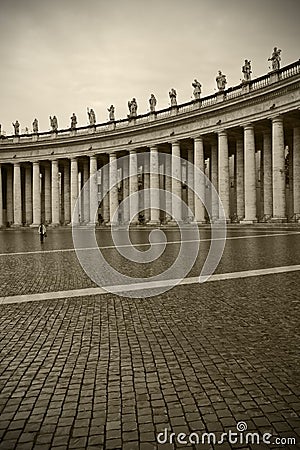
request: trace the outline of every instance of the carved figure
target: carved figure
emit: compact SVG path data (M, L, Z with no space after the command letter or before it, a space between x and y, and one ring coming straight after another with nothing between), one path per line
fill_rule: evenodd
M222 74L222 73L219 69L218 74L217 78L216 76L217 87L219 91L224 91L227 83L226 79L226 75Z
M12 123L12 124L14 128L14 133L15 135L19 135L20 128L20 124L19 123L17 119L15 123Z
M192 84L193 89L194 88L193 94L195 99L198 100L200 99L201 91L201 87L202 87L200 83L200 82L196 81L198 80L196 78Z
M34 133L38 133L38 120L35 118L32 124L33 132Z
M108 107L109 117L109 121L115 121L115 109L113 105L111 105L109 109Z
M171 107L177 106L177 93L175 89L173 88L169 91L169 95L171 103Z
M150 107L150 112L153 113L155 112L155 108L157 103L157 101L154 95L155 94L151 94L149 101Z
M133 98L132 101L128 101L129 115L129 117L136 117L137 115L137 103L135 98Z
M96 118L94 110L92 109L87 108L87 112L90 124L91 125L95 125L96 123Z
M246 82L251 80L251 72L252 74L251 67L251 61L246 59L245 58L245 62L243 66L242 67L242 72L244 75L244 81Z
M57 131L58 127L58 122L56 117L54 114L53 119L50 115L50 124L52 128L52 131L55 132Z
M276 48L275 46L271 57L272 58L267 58L269 59L267 60L272 62L272 70L279 70L280 68L280 64L281 58L280 56L281 50Z
M77 122L77 118L75 114L76 113L73 113L70 119L71 119L71 130L75 130L76 128Z

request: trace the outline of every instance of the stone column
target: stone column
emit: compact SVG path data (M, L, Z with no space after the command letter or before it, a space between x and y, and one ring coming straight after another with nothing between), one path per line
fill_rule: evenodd
M63 176L64 178L64 184L63 182L64 188L64 193L63 191L64 199L64 222L65 224L69 224L71 220L70 199L70 172L69 163L65 161L64 168Z
M202 200L195 194L194 200L195 208L195 223L205 223L205 208L203 203L205 200L205 192L204 169L204 154L203 141L202 137L198 137L194 139L194 164L195 168L194 173L194 183L195 187L201 196ZM201 176L199 171L203 172Z
M118 217L115 213L118 207L118 196L117 173L117 157L115 153L110 153L109 156L109 195L110 217L110 224L111 226L119 224L118 223Z
M22 212L21 191L21 178L20 163L15 161L14 165L13 186L13 197L14 217L14 221L13 225L16 226L21 226L22 224Z
M32 173L31 168L30 166L26 166L25 171L25 209L26 225L30 225L31 224L33 219L32 216Z
M10 167L7 167L7 213L7 221L10 226L13 222L13 179L12 166L8 166Z
M236 143L236 195L237 213L237 217L238 221L242 221L245 216L245 208L244 185L244 155L243 138L237 138Z
M45 223L49 225L52 221L52 211L51 206L52 208L51 195L51 178L50 167L47 162L47 164L45 167L44 176L45 174L44 185L44 194L45 214Z
M74 210L78 196L78 160L75 158L71 158L70 180L71 190L70 200L71 206L71 217L72 223L78 224L79 222L79 215L77 214L73 218Z
M218 149L217 145L214 141L211 145L211 182L214 187L218 193ZM212 220L213 222L219 219L219 215L218 199L214 197L212 193L211 208L211 212Z
M109 197L110 199L109 186L109 166L110 165L106 164L102 167L101 171L102 183L102 195L104 195L102 202L103 202L103 218L104 224L105 224L109 223L110 217L110 207L109 203L110 203Z
M0 227L3 227L4 225L3 209L3 205L2 188L2 167L0 162Z
M89 206L89 212L87 212L89 219L91 225L95 225L98 221L98 195L97 172L97 159L96 155L92 155L89 162L90 164L90 174L89 197L89 203L85 195L84 200Z
M133 194L138 192L138 185L137 162L137 154L135 150L131 150L129 153L129 193L130 197ZM130 210L131 224L134 224L133 225L138 223L138 197L137 197L133 200L131 197L129 202L130 206Z
M129 155L123 159L122 164L122 198L123 202L124 202L126 201L126 205L123 203L122 210L122 221L125 225L129 223L130 211L130 202L125 200L129 195Z
M190 209L193 216L195 215L195 207L194 192L192 188L194 187L194 168L193 163L194 165L194 159L193 150L189 148L188 153L188 158L187 179L187 202L189 209ZM190 219L193 220L193 218Z
M226 221L229 221L229 214L230 216L229 207L229 188L230 190L229 181L229 171L228 148L228 142L227 133L224 129L218 133L218 190L220 199L223 205L224 212Z
M52 213L52 217L51 226L55 226L59 225L59 207L60 203L59 194L59 185L58 164L58 160L52 160L51 165L51 201ZM46 190L45 193L46 195Z
M245 125L244 128L244 184L245 206L245 216L243 222L246 223L253 223L257 221L256 212L256 179L255 156L255 150L254 127L251 125Z
M40 169L39 162L33 162L33 184L32 182L33 188L33 221L32 226L39 226L39 225L41 221L41 203L40 182Z
M165 191L171 193L172 191L171 167L171 155L168 154L165 161ZM172 219L172 201L170 197L168 197L170 196L166 197L166 210L168 211L166 214L166 221L167 223L171 221Z
M149 189L150 189L150 156L148 152L145 152L143 156L144 156L144 165L143 169L144 173L144 190ZM150 199L149 192L145 192L144 195L144 211L145 223L149 222L150 218Z
M181 179L182 175L181 171L180 148L180 142L172 142L172 160L171 164L172 178L171 182L172 184L172 195L176 196L180 199L182 199L182 192ZM172 198L172 221L174 222L178 221L182 221L182 205L175 203Z
M285 202L285 158L284 137L283 120L280 116L272 119L272 161L273 165L272 169L273 189L273 220L281 222L285 220L286 215Z
M293 208L294 220L300 221L300 127L295 127L293 130Z
M83 222L85 223L89 223L90 211L90 201L89 203L90 193L87 185L83 193L82 194L83 202L82 209L81 213ZM82 190L89 178L89 162L86 160L84 160L83 165L83 171ZM97 166L96 164L96 168L97 170Z
M264 216L264 221L268 221L272 219L273 206L273 202L272 197L273 199L272 188L272 144L271 135L270 131L265 131L263 135L263 194Z
M150 189L159 189L159 176L158 169L159 165L158 148L154 146L150 148ZM155 193L151 191L150 194L150 220L149 225L158 225L160 222L159 217L160 219L160 213L159 209L160 205L160 200L159 196Z

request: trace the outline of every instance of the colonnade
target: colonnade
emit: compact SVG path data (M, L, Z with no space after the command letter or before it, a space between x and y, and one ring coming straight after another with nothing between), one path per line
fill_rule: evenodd
M160 196L150 193L150 207L143 210L143 220L151 225L175 221L195 221L200 224L206 222L208 214L203 204L190 187L196 186L203 191L211 218L216 222L219 217L218 205L213 202L208 184L203 182L198 173L187 161L205 173L218 192L228 221L251 223L259 221L298 221L300 217L300 124L285 125L283 117L277 116L261 124L251 123L232 129L218 129L216 132L152 145L148 148L124 149L107 153L56 158L46 160L20 161L16 159L0 164L0 226L37 226L41 221L52 226L70 223L74 207L80 190L89 178L102 168L84 195L75 222L94 224L99 222L107 224L127 223L130 215L136 225L141 218L136 213L140 203L147 205L147 199L140 196L116 217L114 213L121 200L140 190L150 188L166 190L182 199L188 206L192 214L187 217L187 213L167 196L167 205L160 204ZM161 153L169 153L174 158L162 162ZM129 154L128 163L119 163L121 157ZM109 190L100 204L98 195ZM141 166L139 153L145 153ZM167 209L168 213L161 211Z

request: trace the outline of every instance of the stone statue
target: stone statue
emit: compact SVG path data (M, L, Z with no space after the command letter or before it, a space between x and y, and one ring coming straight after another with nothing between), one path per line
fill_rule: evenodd
M135 98L133 98L132 101L128 101L128 105L129 111L130 112L129 117L136 117L137 115L137 103Z
M177 93L175 89L173 88L172 88L169 93L169 95L171 103L171 107L177 106Z
M50 115L50 124L52 128L52 131L55 132L58 130L58 122L56 116L52 116L54 117L52 119Z
M111 105L109 109L108 107L109 117L109 121L115 121L115 109L113 105Z
M153 113L155 112L155 108L157 103L157 101L154 95L155 94L151 94L149 101L150 107L150 112Z
M70 119L71 119L71 127L70 125L71 130L75 130L76 128L77 122L77 118L75 114L76 113L73 113Z
M15 123L12 123L12 124L14 128L14 133L15 135L19 135L20 128L20 124L19 123L17 119Z
M90 124L94 126L96 123L96 118L94 110L92 109L87 108L87 112Z
M196 100L200 100L201 91L201 87L202 87L200 83L200 82L196 81L198 80L196 78L192 84L192 86L194 89L193 93L194 97Z
M245 62L243 66L242 67L242 73L244 74L244 78L243 81L246 82L250 81L251 79L251 72L252 74L251 67L251 61L246 59L245 58Z
M38 133L38 120L35 118L32 124L33 132L34 133Z
M279 70L280 68L280 64L281 58L280 56L281 50L276 48L275 46L271 57L272 58L268 58L268 61L272 61L272 70Z
M227 83L226 79L226 75L222 74L222 73L219 69L218 74L217 78L216 76L217 87L219 91L224 91Z

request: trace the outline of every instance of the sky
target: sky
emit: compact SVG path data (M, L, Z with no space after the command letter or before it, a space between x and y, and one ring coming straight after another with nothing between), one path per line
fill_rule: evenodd
M172 87L176 89L178 104L192 100L192 82L196 77L202 85L202 96L213 94L216 90L216 76L219 69L227 76L227 87L239 84L242 78L241 67L246 58L252 61L252 78L268 73L270 65L269 58L275 45L282 50L282 66L292 63L300 58L299 0L179 0L0 0L0 123L8 136L13 132L12 122L19 121L21 133L27 126L31 131L34 118L38 118L40 131L50 130L49 116L57 115L59 129L70 128L70 118L73 112L78 116L78 126L88 125L87 107L94 109L98 124L108 121L107 107L114 104L116 119L126 118L128 111L128 101L135 97L138 104L138 114L149 112L149 97L152 92L157 98L157 109L167 108L170 103L168 92Z

